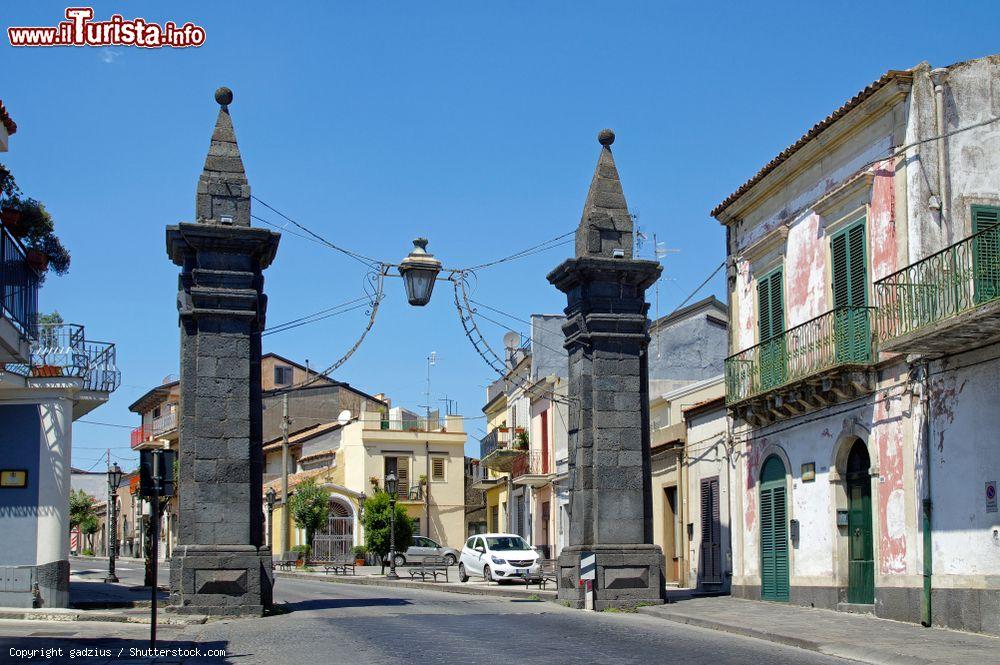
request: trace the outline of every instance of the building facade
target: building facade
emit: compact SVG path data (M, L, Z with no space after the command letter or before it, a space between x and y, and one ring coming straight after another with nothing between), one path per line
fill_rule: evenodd
M25 247L14 229L5 222L0 223L0 402L0 449L3 453L0 469L0 528L5 544L0 550L0 565L9 581L0 595L0 605L16 606L67 607L69 600L69 498L71 487L72 423L105 403L121 381L114 344L92 340L80 324L38 324L39 275L30 264ZM5 152L16 126L0 102L0 146Z
M733 530L734 595L871 613L888 618L1000 634L1000 529L995 496L1000 454L985 435L999 425L997 338L1000 194L999 56L934 69L925 63L905 71L889 71L811 129L711 212L726 227L732 323L726 371L726 400L734 425L734 446L739 455L739 491L733 497L734 513L743 517Z

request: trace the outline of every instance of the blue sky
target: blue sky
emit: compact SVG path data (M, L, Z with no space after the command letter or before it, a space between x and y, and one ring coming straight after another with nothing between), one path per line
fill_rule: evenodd
M1000 4L956 2L943 13L936 3L860 3L811 7L812 3L520 2L490 3L448 2L219 2L94 2L97 20L116 12L161 23L193 21L207 30L205 46L186 50L119 48L12 49L3 39L0 96L19 126L9 153L0 155L27 194L46 202L74 259L69 275L47 279L40 307L86 325L89 337L117 342L124 383L109 402L85 420L133 426L138 419L126 406L179 367L175 299L177 269L165 257L164 226L192 218L195 187L218 108L211 95L220 84L235 90L232 114L253 193L317 232L365 255L397 263L409 250L413 236L427 235L431 250L449 267L473 266L574 230L598 155L597 132L606 125L616 130L615 156L629 203L642 229L680 252L667 255L658 308L665 315L724 259L724 231L707 212L805 130L886 70L928 62L938 67L996 51L995 31L977 29L1000 20ZM413 408L424 403L426 355L438 352L432 378L433 399L455 398L475 440L481 435L484 387L495 377L463 335L448 286L442 282L428 308L409 308L398 280L387 282L387 297L371 336L335 377ZM266 278L270 324L286 321L362 295L363 267L347 258L287 233ZM544 278L572 249L564 246L480 272L475 299L518 316L562 311L563 299ZM365 311L355 311L265 339L265 350L326 367L348 349L365 324ZM127 429L78 422L74 429L74 465L90 468L109 446L119 458L130 459ZM3 25L55 25L62 17L64 2L4 2ZM498 347L505 330L484 320L481 325ZM703 292L725 297L721 275ZM256 204L255 214L282 221Z

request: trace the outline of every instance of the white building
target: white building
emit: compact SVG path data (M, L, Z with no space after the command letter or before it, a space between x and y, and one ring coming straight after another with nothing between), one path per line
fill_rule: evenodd
M740 481L733 512L744 516L733 532L733 594L819 607L872 612L883 617L1000 634L1000 526L994 493L1000 470L1000 451L993 440L1000 424L997 329L1000 296L1000 55L935 69L924 63L909 70L886 72L783 151L711 212L727 229L732 354L726 361L727 402L734 424L734 445L740 455Z

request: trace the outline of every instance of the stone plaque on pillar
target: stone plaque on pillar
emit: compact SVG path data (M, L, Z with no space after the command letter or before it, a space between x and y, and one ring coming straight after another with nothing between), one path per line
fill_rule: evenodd
M653 544L650 462L648 371L648 306L644 292L658 277L662 268L655 261L633 259L633 226L610 147L614 140L614 133L606 129L598 135L602 148L576 235L576 257L566 261L548 275L549 281L567 295L565 342L569 357L569 427L570 523L569 544L559 556L558 599L583 607L579 559L584 551L596 556L595 609L663 602L662 549Z
M250 226L250 191L229 112L233 92L222 87L215 93L220 109L196 195L196 221L167 227L167 254L181 269L177 302L181 340L178 498L178 536L172 559L170 609L175 612L231 616L261 615L271 604L271 552L265 547L262 506L263 458L261 420L261 333L265 325L266 297L263 292L263 273L275 256L280 234Z

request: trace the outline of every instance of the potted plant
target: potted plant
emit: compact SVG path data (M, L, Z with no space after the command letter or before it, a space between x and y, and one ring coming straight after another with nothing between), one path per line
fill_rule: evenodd
M20 221L21 215L18 204L20 191L11 173L4 165L0 164L0 221L15 237L20 238L24 236L24 230Z
M369 478L369 481L372 487L377 490L379 486L379 477L375 475L374 475Z
M365 560L368 550L366 546L362 545L358 545L353 548L353 553L355 557L355 565L360 566L365 564Z
M296 567L302 568L309 557L311 550L310 545L298 545L291 548L291 551L299 556L296 561Z
M525 451L529 449L529 441L527 433L522 430L517 432L515 442L515 449Z
M420 474L418 479L421 486L423 486L427 484L427 478L426 474Z
M24 231L23 241L27 249L27 261L39 274L40 281L44 279L45 272L50 268L59 275L66 274L70 265L70 255L54 232L54 223L51 215L42 203L34 199L19 199L16 206L20 213L20 224Z

